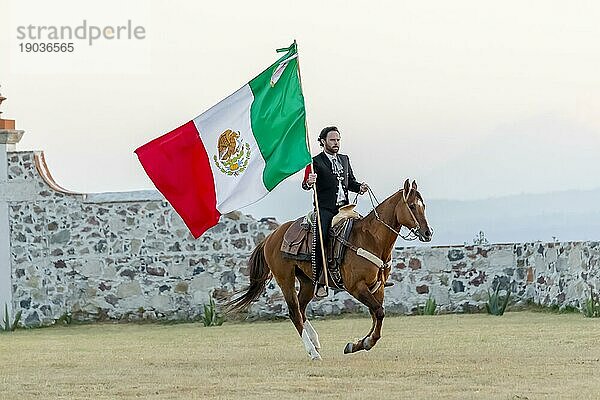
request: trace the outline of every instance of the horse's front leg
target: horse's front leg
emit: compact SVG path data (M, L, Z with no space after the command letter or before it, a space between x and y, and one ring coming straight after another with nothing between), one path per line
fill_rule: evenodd
M362 339L358 342L356 343L363 343L366 339L372 335L375 330L377 322L377 318L375 312L369 308L369 312L371 316L372 320L372 325L370 330L368 334ZM351 350L351 346L355 345L352 343L348 343L345 348L344 351L345 354L363 349L368 350L370 350L365 348L363 344L363 348L359 348L353 351Z
M372 335L375 329L377 320L375 313L371 310L369 310L370 316L371 314L372 321L372 325L370 330L368 334L366 335L368 336Z
M385 315L384 310L382 305L383 301L378 300L368 289L367 284L361 283L356 293L352 293L356 298L368 307L373 320L373 323L369 334L362 339L354 343L350 342L345 346L344 351L345 354L353 353L362 350L370 350L377 342L381 336L381 329L383 320Z

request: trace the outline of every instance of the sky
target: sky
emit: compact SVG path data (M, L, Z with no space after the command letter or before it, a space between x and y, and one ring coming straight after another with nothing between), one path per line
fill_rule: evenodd
M600 3L589 1L568 2L558 1L377 1L231 1L223 2L147 0L133 1L0 0L3 23L0 27L0 92L8 98L0 110L26 131L18 150L45 150L47 163L56 181L67 189L83 192L129 191L154 188L133 153L135 148L187 122L239 88L277 59L276 48L288 46L294 39L298 42L303 86L313 155L320 151L315 138L322 126L337 125L342 135L341 153L349 154L356 177L367 182L382 199L399 189L405 178L415 179L425 199L472 200L526 193L600 188L600 73ZM19 37L19 26L82 26L104 28L130 24L143 30L142 39L75 39L72 53L21 52L22 47L41 40ZM290 196L304 196L293 184L274 194L266 209L250 208L260 214L277 215Z

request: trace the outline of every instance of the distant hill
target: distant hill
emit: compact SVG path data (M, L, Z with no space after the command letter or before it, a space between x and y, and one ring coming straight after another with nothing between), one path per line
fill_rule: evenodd
M542 115L535 118L531 118L496 127L492 132L464 143L463 149L452 152L444 163L437 164L429 170L414 168L406 168L414 176L419 177L418 181L427 194L427 198L476 199L486 196L494 197L499 196L518 195L522 193L545 193L556 190L593 190L600 187L600 164L597 160L600 149L600 135L593 129L553 115ZM381 182L376 187L382 187Z
M490 242L552 241L554 236L558 241L587 240L600 240L600 189L586 191L565 191L542 194L526 194L471 201L433 200L429 202L428 217L432 225L436 226L435 242L441 244L471 242L475 235L482 229Z
M552 241L554 236L558 241L591 240L600 240L600 189L581 191L572 190L541 194L525 194L470 201L450 200L428 200L427 205L427 217L435 231L433 245L457 244L470 243L481 229L491 243L534 241ZM311 193L299 190L299 180L294 178L283 182L275 191L256 204L240 210L257 218L274 217L280 222L294 219L310 209L312 205ZM363 196L359 202L358 210L365 215L370 210L370 202ZM417 244L402 242L406 245ZM398 245L403 245L399 240Z

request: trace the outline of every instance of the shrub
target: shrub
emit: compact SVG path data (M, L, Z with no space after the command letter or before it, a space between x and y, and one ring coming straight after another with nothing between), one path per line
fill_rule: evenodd
M71 324L73 320L72 315L70 312L66 312L62 314L56 321L57 324L62 324L69 325Z
M498 284L493 294L490 293L488 288L488 301L486 304L486 309L489 314L499 316L504 314L510 298L510 291L506 290L506 296L500 296L499 289L500 285Z

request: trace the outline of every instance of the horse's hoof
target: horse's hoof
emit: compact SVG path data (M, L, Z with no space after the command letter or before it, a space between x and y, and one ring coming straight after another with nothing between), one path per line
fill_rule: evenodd
M322 361L322 359L320 355L320 354L317 353L315 356L311 356L311 360L314 361Z
M345 346L344 350L344 354L347 354L352 353L353 343L349 343Z

